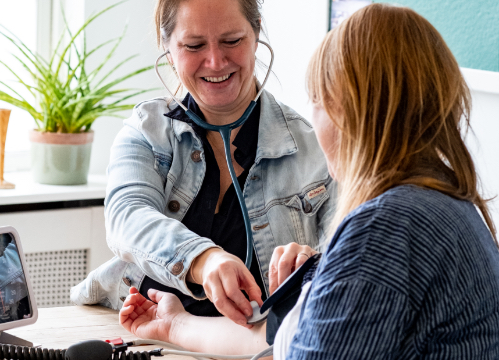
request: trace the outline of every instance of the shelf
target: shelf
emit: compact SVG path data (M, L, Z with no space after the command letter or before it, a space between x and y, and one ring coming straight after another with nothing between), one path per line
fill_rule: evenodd
M104 199L106 186L106 175L89 175L88 183L84 185L61 186L59 185L47 185L36 183L33 180L31 172L11 172L4 175L5 180L16 185L16 189L0 189L0 206L5 205L28 204L54 202L61 202L87 200Z

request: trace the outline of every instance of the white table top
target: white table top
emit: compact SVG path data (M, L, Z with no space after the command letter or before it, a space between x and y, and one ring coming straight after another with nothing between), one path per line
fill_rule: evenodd
M8 205L34 203L96 199L101 199L105 198L106 180L106 175L89 175L88 183L84 185L61 186L57 185L47 185L35 183L30 172L12 172L3 174L5 180L16 185L16 189L0 189L0 205Z

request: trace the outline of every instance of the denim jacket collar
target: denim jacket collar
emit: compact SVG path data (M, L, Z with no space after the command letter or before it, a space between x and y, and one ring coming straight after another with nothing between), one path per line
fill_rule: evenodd
M260 125L259 130L258 147L255 162L257 165L261 159L270 158L279 158L283 156L294 154L298 151L298 147L294 138L288 126L286 118L284 116L281 108L273 96L268 91L264 90L261 95ZM173 124L172 128L177 139L180 142L184 133L189 132L197 140L199 146L202 146L201 142L194 130L188 123L178 120L172 119Z
M255 163L258 164L261 159L270 158L278 158L298 152L298 147L293 135L288 126L288 123L280 106L272 95L268 92L264 90L261 96L261 102L260 123L258 145Z

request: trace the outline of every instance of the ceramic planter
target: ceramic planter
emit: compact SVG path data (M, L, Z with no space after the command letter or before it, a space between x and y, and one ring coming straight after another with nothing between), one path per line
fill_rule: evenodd
M87 183L88 173L90 161L91 149L94 134L93 131L71 134L43 132L32 130L29 134L29 138L31 142L31 164L34 180L39 183L55 185L75 185Z

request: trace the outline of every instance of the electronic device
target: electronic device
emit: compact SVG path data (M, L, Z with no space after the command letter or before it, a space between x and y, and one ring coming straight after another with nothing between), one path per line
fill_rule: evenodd
M30 280L19 235L13 227L9 226L4 226L0 228L0 343L28 346L33 346L32 343L3 332L4 331L35 323L38 316L38 312L33 289Z

